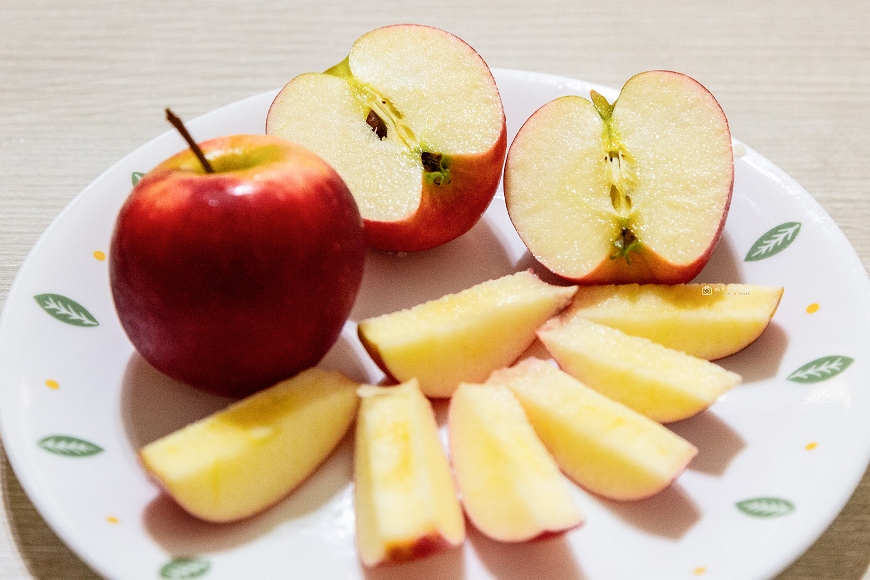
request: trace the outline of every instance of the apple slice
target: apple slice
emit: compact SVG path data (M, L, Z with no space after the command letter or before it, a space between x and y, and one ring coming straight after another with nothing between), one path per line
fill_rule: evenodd
M536 432L563 471L584 488L603 497L616 500L636 500L651 496L667 488L686 467L698 451L695 447L660 424L597 392L550 364L539 359L529 358L512 367L494 372L486 383L509 387L521 404Z
M400 383L416 377L423 392L430 397L449 397L461 382L483 382L493 370L512 364L534 341L537 328L568 304L577 288L552 285L542 281L529 270L478 284L459 292L403 310L361 321L358 326L358 334L366 349L381 369Z
M673 422L690 417L709 407L716 399L740 383L741 377L710 362L663 346L648 339L628 335L619 330L578 317L552 319L539 329L538 336L561 368L595 390L661 423Z
M463 505L469 518L481 532L498 541L517 542L541 538L577 527L583 522L583 517L574 499L570 485L535 432L518 401L507 387L500 385L462 383L450 401L448 424L451 457Z
M720 237L730 205L734 174L729 125L718 103L706 89L688 76L670 71L651 71L631 77L612 106L599 93L591 92L593 102L577 96L564 96L543 106L527 120L512 143L505 165L504 188L507 207L514 226L534 257L553 272L571 280L586 283L681 283L690 281L707 263Z
M403 562L426 556L461 544L465 537L464 521L447 459L442 446L432 408L429 402L421 393L415 379L394 387L363 386L359 391L362 400L356 428L355 491L357 543L361 561L367 566Z
M476 223L491 202L500 181L507 143L505 118L498 89L486 63L470 46L454 35L432 27L416 25L396 25L376 29L357 39L345 60L323 73L308 73L295 77L282 89L268 110L266 133L299 142L327 160L345 180L356 200L365 222L364 233L370 246L393 251L415 251L435 247L462 235Z
M756 340L766 329L777 308L784 288L739 284L726 284L646 285L628 284L626 285L584 286L579 289L565 315L567 317L579 316L621 330L630 335L646 337L667 347L709 360L719 359L738 352Z
M198 518L213 522L228 522L251 516L274 504L287 495L312 473L334 449L352 424L358 406L357 383L338 373L312 368L235 403L223 410L152 442L139 451L139 458L146 471L187 511Z

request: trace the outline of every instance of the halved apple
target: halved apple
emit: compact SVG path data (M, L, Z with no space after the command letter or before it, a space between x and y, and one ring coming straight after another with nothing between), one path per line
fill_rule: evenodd
M510 542L527 541L578 527L584 520L571 491L570 485L535 432L520 404L508 388L500 385L462 383L452 397L449 409L448 427L451 457L463 505L469 518L481 532L496 540Z
M329 162L344 179L355 198L365 222L364 233L369 246L396 251L415 251L436 247L465 233L477 222L493 198L501 176L507 142L505 118L498 89L485 61L464 41L442 30L421 25L396 25L376 29L357 39L345 60L323 73L308 73L293 78L276 97L267 115L266 133L299 142Z
M586 489L601 496L616 500L637 500L656 494L670 485L685 468L698 451L693 445L651 419L597 392L545 361L529 357L512 367L494 372L486 383L507 386L520 402L537 434L565 473Z
M673 422L690 417L709 407L719 397L741 382L741 377L710 362L663 346L645 338L628 335L619 330L578 317L568 318L553 318L538 330L538 336L561 368L591 388L661 423Z
M308 477L336 446L352 424L358 406L357 383L338 373L311 368L293 377L239 401L225 409L152 442L139 451L139 457L143 466L181 507L198 518L214 522L228 522L251 516L278 502Z
M367 351L382 370L399 382L417 378L424 393L430 397L449 397L461 382L483 382L492 371L512 363L534 342L537 328L567 305L576 290L575 286L565 287L545 283L528 270L478 284L465 290L403 310L361 321L358 326L358 334Z
M465 537L464 520L447 459L442 446L432 408L429 402L421 393L415 379L395 387L364 386L358 391L362 399L356 428L355 475L355 496L357 543L361 561L367 566L403 562L426 556L461 544Z
M578 96L564 96L543 106L525 122L511 145L505 166L504 191L510 218L532 255L555 274L584 283L681 283L690 281L707 263L721 234L730 205L734 175L730 133L727 120L716 100L702 85L684 74L667 71L649 71L630 78L613 105L592 90L592 102Z
M756 340L766 329L777 308L784 288L741 284L721 284L647 285L627 284L623 285L586 286L580 287L564 317L578 316L621 330L630 335L646 337L667 347L709 360L719 359L738 352Z

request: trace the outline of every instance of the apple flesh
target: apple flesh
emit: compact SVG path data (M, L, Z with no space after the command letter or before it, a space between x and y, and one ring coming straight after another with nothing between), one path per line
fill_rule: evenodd
M363 345L381 369L395 380L402 382L416 377L425 395L440 398L451 396L461 382L483 382L493 370L512 364L535 340L537 328L567 305L576 290L575 286L565 287L545 283L528 270L478 284L459 292L403 310L364 320L358 324L358 333Z
M109 271L112 296L122 326L139 354L159 371L189 385L222 395L241 397L271 385L317 363L336 340L352 308L361 281L365 252L361 217L352 196L338 174L318 156L296 144L274 137L236 134L200 144L216 173L207 174L192 151L187 149L155 167L137 183L118 214L111 241Z
M663 346L645 338L628 335L619 330L578 317L552 319L539 329L538 336L561 368L591 388L661 423L673 422L688 418L706 409L721 396L740 383L741 377L710 362Z
M519 542L541 538L575 528L583 523L583 517L577 505L570 485L535 432L520 404L509 389L503 385L462 383L450 400L448 424L451 457L464 509L470 520L484 534L498 541Z
M586 286L579 288L570 306L564 313L565 318L577 316L619 329L628 334L647 338L667 347L709 360L724 358L743 349L756 340L766 329L777 308L783 293L783 288L741 284L723 284L647 285L628 284L624 285Z
M464 520L450 469L440 438L432 407L420 391L415 380L393 387L363 386L359 391L362 401L357 420L355 462L354 470L357 543L361 561L367 567L404 562L427 556L462 544L465 537Z
M486 383L507 386L520 402L537 434L565 473L584 488L600 496L615 500L637 500L652 496L667 488L683 471L698 451L695 447L660 424L597 392L545 361L529 357L510 368L494 372Z
M354 194L365 222L365 236L369 245L386 250L403 251L425 250L448 242L469 230L487 209L499 184L507 143L505 118L498 89L486 63L470 46L454 35L432 27L416 25L396 25L376 29L357 39L345 60L323 73L308 73L295 77L280 91L269 110L266 123L267 134L288 138L313 150L334 166Z
M612 106L593 90L593 102L577 96L564 96L543 106L527 120L512 143L505 166L504 187L507 208L515 228L533 256L555 274L581 283L684 283L692 279L708 261L720 237L730 205L734 175L730 133L727 120L716 100L704 87L684 74L666 71L651 71L631 77Z
M339 373L312 368L235 403L223 410L152 442L139 451L139 458L147 473L156 480L181 507L198 518L212 522L230 522L251 516L277 503L299 485L326 459L348 430L354 419L358 405L357 384Z

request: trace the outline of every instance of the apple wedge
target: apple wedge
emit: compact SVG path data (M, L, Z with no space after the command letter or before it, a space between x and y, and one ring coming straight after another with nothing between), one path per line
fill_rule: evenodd
M139 451L139 458L146 471L188 512L201 519L213 522L229 522L253 515L271 506L287 495L312 473L334 449L352 424L358 406L357 383L338 373L312 368L235 403L223 410L152 442Z
M541 538L575 528L584 521L573 495L570 485L535 432L520 404L508 388L500 385L462 383L450 401L448 424L451 457L464 509L470 520L484 534L498 541L519 542Z
M492 371L513 363L534 341L537 328L567 305L576 290L575 286L565 287L545 283L528 270L478 284L459 292L403 310L361 321L358 326L358 333L363 345L381 369L400 383L416 377L424 394L437 398L449 397L461 382L483 382Z
M667 347L709 360L720 359L740 351L756 340L766 329L777 308L783 293L783 288L741 284L723 284L647 285L627 284L623 285L585 286L579 288L565 314L565 318L577 316L619 329L628 334L648 338Z
M552 356L562 369L593 389L661 423L678 421L692 416L707 408L722 395L741 382L741 377L710 362L663 346L648 339L628 335L619 330L578 317L568 318L559 317L549 321L539 329L538 336Z
M464 520L446 455L442 446L432 408L415 381L411 380L398 386L390 387L363 386L358 390L362 400L356 428L355 477L356 532L359 555L364 565L370 567L383 564L405 562L462 544L465 537Z
M435 247L462 235L476 223L491 202L500 181L507 143L505 118L498 89L486 63L468 44L450 33L432 27L416 25L396 25L376 29L357 39L345 60L323 73L308 73L295 77L281 90L268 110L266 133L296 141L317 153L333 166L351 189L364 219L364 234L369 245L386 250L415 251Z
M486 384L507 386L520 402L537 434L565 473L584 488L598 495L615 500L637 500L651 496L667 488L686 467L698 451L695 447L660 424L586 386L566 373L539 359L531 358L522 361L513 367L493 372Z
M592 90L592 102L579 96L564 96L543 106L526 121L511 144L505 167L504 192L510 219L533 256L556 274L581 283L682 283L690 281L706 264L721 235L730 204L734 173L730 133L727 120L716 100L702 85L684 74L667 71L649 71L630 78L613 105Z

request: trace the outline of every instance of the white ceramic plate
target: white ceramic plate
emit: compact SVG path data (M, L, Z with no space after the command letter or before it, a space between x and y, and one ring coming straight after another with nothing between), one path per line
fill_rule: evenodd
M36 507L62 539L94 569L111 580L172 578L237 579L517 579L584 580L696 578L734 580L771 578L801 554L833 520L855 488L870 458L870 374L867 367L870 284L860 261L832 220L800 186L755 152L735 141L736 183L724 237L698 281L784 285L785 293L772 325L754 345L721 363L744 376L746 382L702 414L672 427L701 450L673 487L647 501L618 504L575 491L588 519L582 528L557 539L523 545L500 545L471 530L464 548L408 565L373 571L361 570L355 553L349 437L317 474L280 505L257 517L233 525L210 525L191 519L147 481L134 456L140 446L228 402L195 392L157 374L135 354L117 321L110 296L105 258L115 215L130 189L133 172L145 172L185 144L170 130L117 163L85 189L58 217L34 247L10 290L0 324L0 414L3 442L16 473ZM500 193L482 221L468 234L441 248L418 254L369 253L364 283L352 320L409 306L533 264L510 223ZM612 100L616 91L569 79L509 70L494 70L507 112L509 141L534 109L558 96L597 90ZM261 133L273 91L222 108L188 123L198 140L234 133ZM377 381L383 377L356 341L354 322L349 322L341 339L322 364L362 380Z

